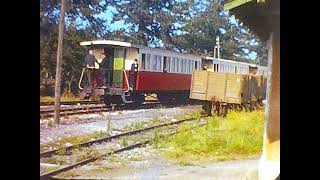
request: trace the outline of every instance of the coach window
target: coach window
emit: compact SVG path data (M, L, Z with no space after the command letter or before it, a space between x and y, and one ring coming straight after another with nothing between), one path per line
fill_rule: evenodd
M198 69L198 61L195 61L195 69Z
M172 70L173 66L173 57L172 60L170 60L169 59L171 59L169 56L168 58L169 62L168 60L168 63L170 65L168 69L169 69L169 72L173 72L173 68Z
M152 63L152 70L156 70L157 68L157 55L154 55L151 63Z
M186 72L189 73L190 71L190 60L186 60Z
M162 62L162 56L158 56L158 65L157 63L158 67L157 65L157 70L162 71L163 67Z
M184 59L182 61L182 65L183 69L182 67L182 72L185 72L183 73L187 72L187 61L188 60Z
M186 58L184 61L184 71L185 73L188 72L188 60Z
M163 72L167 72L168 71L167 66L167 58L165 55L163 58Z
M167 71L170 72L171 66L171 57L167 57Z
M179 71L179 59L177 58L175 58L175 72L178 73Z
M234 69L234 73L237 73L237 66L235 66Z
M196 60L193 60L192 63L192 71L195 70L195 64Z
M144 70L145 70L145 65L146 61L145 63L146 59L146 54L144 53L142 53L141 64L141 69Z
M178 57L176 60L176 72L179 73L180 71L180 67L181 69L180 64L180 59Z
M181 70L182 73L186 72L186 59L182 59L182 72Z
M175 68L174 70L175 66L175 58L172 58L171 62L170 71L171 72L175 72Z
M158 56L157 61L158 61L157 64L157 71L161 71L163 67L162 64L162 56Z
M190 65L189 64L190 60L186 59L186 73L189 73L190 71Z
M145 70L150 70L150 64L151 54L147 54L146 56L148 57L146 57Z
M171 65L172 72L175 72L176 66L176 60L173 56L172 61L172 67Z

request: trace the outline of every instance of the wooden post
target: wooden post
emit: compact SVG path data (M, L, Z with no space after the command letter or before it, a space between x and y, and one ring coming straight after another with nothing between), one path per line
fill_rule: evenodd
M270 39L270 44L268 58L268 71L267 94L267 99L265 111L265 127L263 141L263 147L262 156L260 161L259 174L259 180L273 180L279 175L280 171L280 54L279 37L273 33Z
M62 63L62 59L63 41L64 32L65 14L65 6L66 0L61 0L61 8L60 15L59 32L58 43L57 58L56 73L55 92L55 99L54 114L54 118L55 124L59 124L60 122L60 112L61 84L61 79Z

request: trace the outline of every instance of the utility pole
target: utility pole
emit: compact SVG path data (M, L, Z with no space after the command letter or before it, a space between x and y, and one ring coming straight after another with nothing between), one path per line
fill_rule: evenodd
M220 59L220 47L219 40L219 36L217 36L216 39L217 55L217 58Z
M59 25L59 33L58 42L57 59L56 72L55 91L55 97L54 116L54 120L55 124L59 124L60 122L60 112L61 84L61 78L62 64L62 60L63 40L64 33L65 17L66 0L61 0L60 20Z

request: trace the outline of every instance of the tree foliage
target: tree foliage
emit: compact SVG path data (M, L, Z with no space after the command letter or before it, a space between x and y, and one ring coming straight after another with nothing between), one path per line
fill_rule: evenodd
M247 28L239 22L235 21L226 12L222 11L222 7L217 0L130 0L123 1L119 0L68 0L66 12L66 23L63 52L63 69L62 73L63 89L70 90L72 83L75 84L78 80L84 63L85 49L79 45L79 42L94 39L112 39L168 49L183 52L212 55L216 41L216 37L220 36L221 58L267 65L267 53L266 42L262 42ZM55 73L57 48L58 30L60 4L60 0L41 0L40 7L40 73L41 77L54 77ZM116 11L113 15L111 22L123 21L128 28L122 28L111 31L107 21L98 15L107 11L110 6L114 7ZM258 54L256 60L249 60L249 54L254 52Z

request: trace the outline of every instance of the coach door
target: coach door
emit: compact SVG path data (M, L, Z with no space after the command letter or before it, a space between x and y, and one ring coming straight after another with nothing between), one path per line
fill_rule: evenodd
M115 48L114 51L114 55L113 72L113 83L115 87L117 87L122 88L123 84L123 76L124 76L123 72L125 65L124 61L125 53L125 48Z

